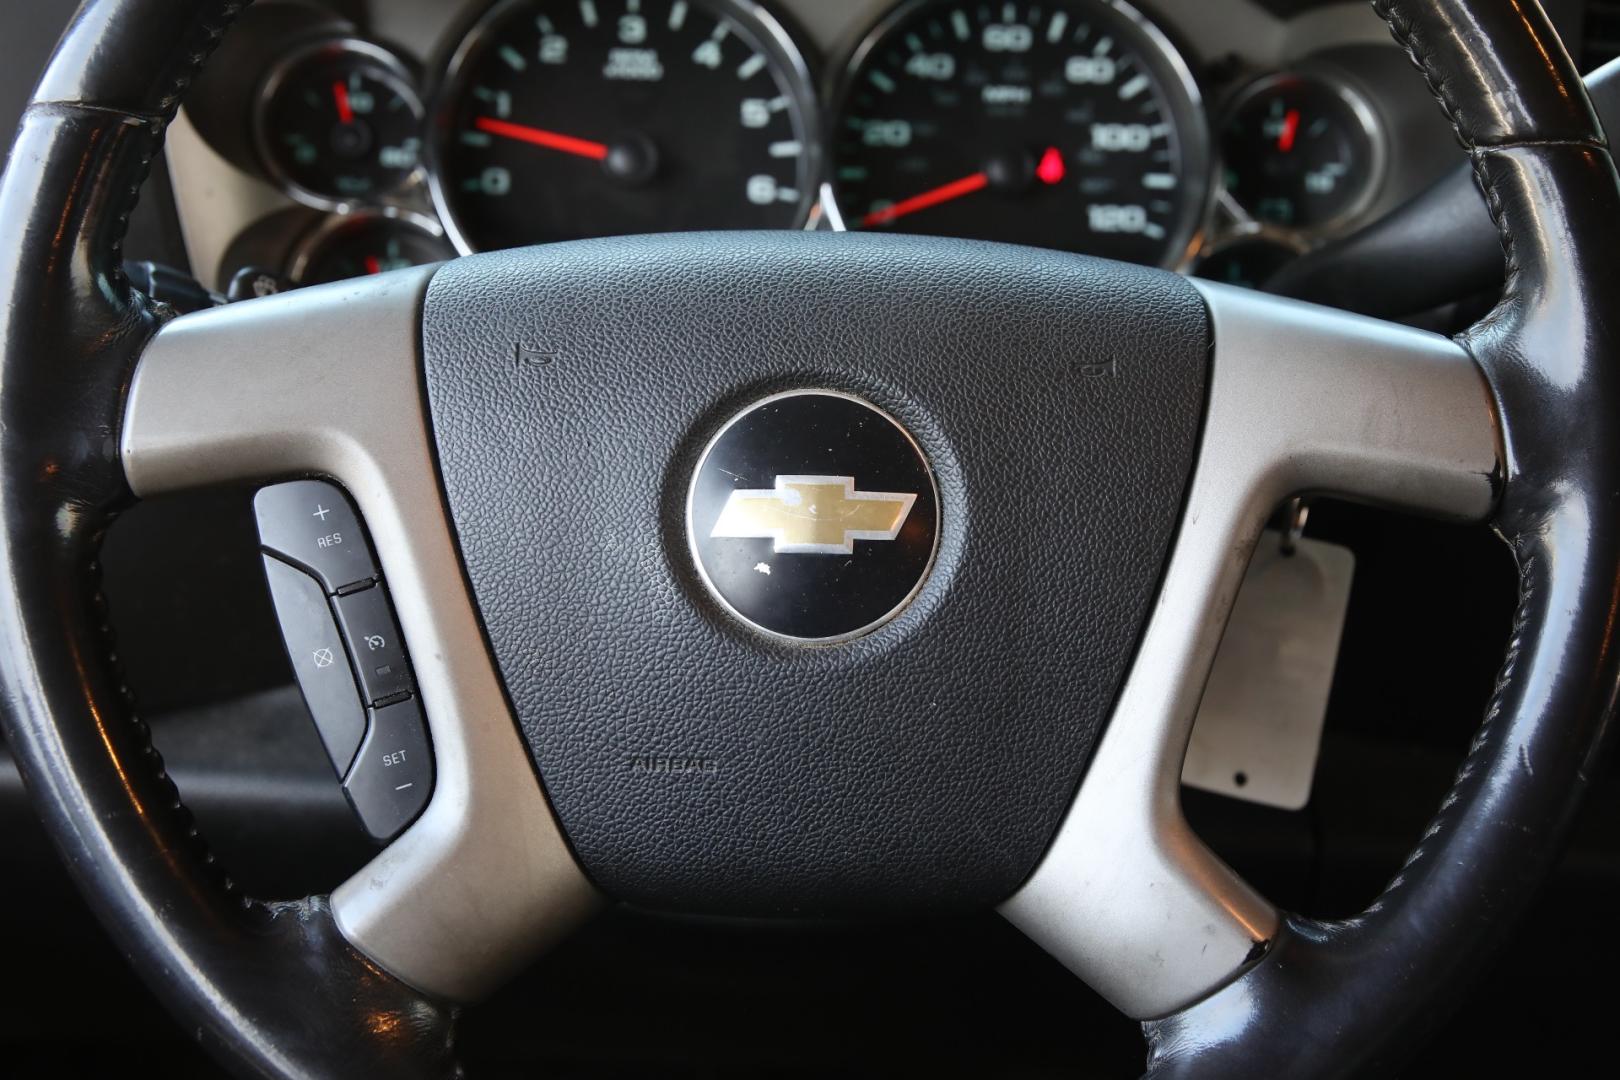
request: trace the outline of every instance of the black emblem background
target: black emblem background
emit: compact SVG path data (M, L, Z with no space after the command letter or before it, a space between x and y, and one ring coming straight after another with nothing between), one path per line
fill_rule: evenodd
M713 589L743 618L774 633L801 639L838 638L868 628L885 619L915 591L932 563L939 523L939 504L928 465L906 434L890 418L862 402L833 393L810 391L769 399L740 416L711 446L692 487L690 507L693 552ZM917 498L895 541L855 540L853 555L776 553L771 539L714 538L710 534L732 491L743 489L771 489L779 475L853 476L856 490L915 494ZM768 575L756 569L761 563L771 567Z

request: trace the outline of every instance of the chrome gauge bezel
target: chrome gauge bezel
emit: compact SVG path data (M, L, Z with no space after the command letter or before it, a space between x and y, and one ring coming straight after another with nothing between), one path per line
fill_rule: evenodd
M707 440L687 482L683 518L686 535L687 554L709 598L741 626L774 642L801 647L829 647L848 643L880 629L899 617L915 602L936 570L943 531L944 509L933 462L911 431L887 410L861 396L825 387L809 386L767 395L738 410ZM914 585L888 611L861 626L836 635L817 637L798 637L766 627L738 609L713 578L703 556L695 520L694 507L704 469L717 446L741 421L763 408L786 399L817 396L837 398L865 408L890 424L914 453L926 477L936 517L929 553Z
M800 199L790 229L813 227L822 207L826 155L823 148L823 123L816 81L795 36L766 8L753 0L688 0L693 4L719 17L728 17L753 36L780 71L786 72L792 84L788 89L802 132ZM453 38L448 58L433 66L437 74L429 90L427 110L428 120L424 151L428 189L434 210L458 253L469 256L480 251L466 236L452 204L444 177L444 159L451 118L463 87L467 62L512 9L532 4L537 0L498 0L485 8Z
M303 276L329 241L347 231L363 228L376 221L384 221L416 230L437 240L448 240L446 232L439 221L432 216L398 207L378 207L330 215L299 239L287 261L287 276L297 287L303 287Z
M1215 149L1214 169L1216 189L1227 212L1234 215L1239 225L1220 236L1223 244L1233 231L1263 227L1269 232L1285 233L1302 240L1308 248L1344 233L1363 223L1384 185L1389 171L1389 132L1368 98L1332 69L1303 65L1266 74L1243 85L1223 104L1212 130ZM1334 216L1306 227L1282 226L1262 222L1230 192L1225 180L1224 137L1228 126L1245 105L1284 82L1306 82L1329 91L1346 106L1369 145L1366 178L1355 198Z
M1216 185L1212 179L1213 150L1210 124L1203 93L1187 59L1158 24L1126 0L1068 0L1072 3L1110 9L1140 30L1151 49L1143 51L1143 59L1158 77L1166 95L1183 173L1177 227L1164 241L1165 257L1156 265L1171 270L1185 267L1200 249ZM918 11L931 7L949 7L954 0L906 0L889 8L858 40L840 66L837 77L830 84L825 106L829 125L841 124L853 90L872 52ZM836 140L830 127L826 139L830 198L842 206L837 177ZM853 218L845 207L846 220Z
M267 72L254 95L251 125L254 150L266 175L277 188L294 201L318 210L341 213L363 206L385 206L387 197L406 191L423 180L427 173L426 157L420 157L416 166L395 185L364 198L349 198L316 192L292 180L277 163L269 129L269 110L277 95L292 73L309 58L334 49L378 63L380 79L408 102L423 142L424 155L428 144L426 129L427 109L410 66L391 50L362 38L341 34L314 38L281 56Z
M1236 247L1250 243L1265 243L1290 252L1290 261L1310 252L1312 245L1297 232L1245 219L1241 222L1221 231L1206 230L1204 243L1189 256L1179 271L1190 277L1203 277L1202 272L1207 263ZM1216 196L1224 202L1229 197L1222 188ZM1217 278L1204 278L1204 280L1221 281Z

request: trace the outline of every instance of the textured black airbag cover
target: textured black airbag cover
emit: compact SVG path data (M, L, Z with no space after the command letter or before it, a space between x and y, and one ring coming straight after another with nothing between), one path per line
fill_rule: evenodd
M1109 713L1153 598L1182 503L1202 412L1210 342L1206 313L1196 290L1174 275L1062 254L955 240L802 233L732 233L588 241L468 258L444 266L430 286L424 309L425 376L449 508L495 657L551 801L587 872L611 896L653 906L716 913L819 913L993 904L1010 895L1040 860ZM686 487L703 444L734 413L768 392L825 387L865 397L909 428L937 471L942 527L937 564L914 604L890 624L849 644L818 648L771 643L719 610L696 577L683 530Z

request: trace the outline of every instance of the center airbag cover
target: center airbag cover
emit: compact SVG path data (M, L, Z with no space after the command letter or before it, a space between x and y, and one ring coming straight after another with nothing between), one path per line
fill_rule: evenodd
M991 905L1011 894L1040 860L1111 710L1157 588L1192 466L1211 349L1206 312L1196 290L1173 274L1052 252L936 238L739 232L589 241L458 259L435 274L423 310L425 379L448 505L493 654L550 800L586 872L611 896L652 907L721 914L843 913ZM810 389L848 395L894 420L931 469L938 541L915 595L869 632L816 645L780 640L738 618L706 584L688 535L688 499L700 457L727 424L765 398ZM881 494L910 494L921 485L890 480Z

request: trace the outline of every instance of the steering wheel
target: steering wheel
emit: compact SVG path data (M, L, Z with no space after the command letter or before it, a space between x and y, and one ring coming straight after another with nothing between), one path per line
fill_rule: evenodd
M91 0L75 16L24 117L0 189L1 670L5 730L32 798L79 884L136 968L213 1053L244 1075L451 1076L456 1009L488 993L607 898L708 914L879 912L994 906L1145 1029L1149 1076L1339 1075L1399 1062L1522 911L1557 850L1615 707L1620 581L1620 347L1614 323L1620 183L1577 74L1539 6L1483 0L1376 2L1456 128L1500 230L1508 274L1502 304L1457 340L1154 271L1053 252L924 238L750 233L615 239L493 254L176 317L131 289L119 270L122 228L189 81L242 4L233 0ZM192 487L322 476L347 488L368 528L413 661L437 776L426 811L332 896L269 904L240 896L206 852L122 686L96 582L99 539L130 500ZM1329 923L1277 912L1190 833L1177 788L1191 722L1238 583L1270 509L1299 492L1324 492L1496 527L1517 558L1521 591L1510 647L1478 738L1419 846L1376 902L1355 919Z

